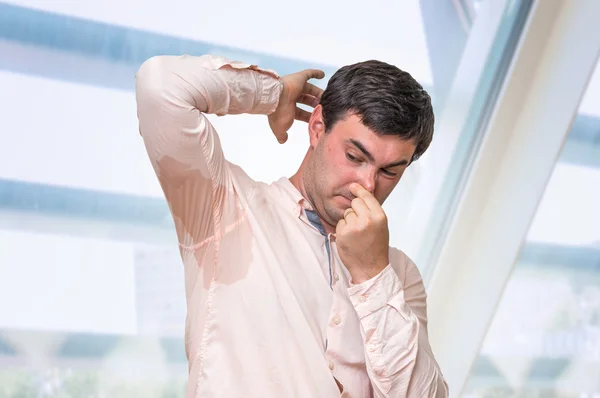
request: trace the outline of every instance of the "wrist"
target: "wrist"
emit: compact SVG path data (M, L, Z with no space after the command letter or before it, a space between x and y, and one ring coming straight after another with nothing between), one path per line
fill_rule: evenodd
M348 267L348 270L351 276L352 284L360 284L365 282L373 278L378 275L389 265L389 261L385 260L381 261L369 266L365 266L361 264L353 267Z

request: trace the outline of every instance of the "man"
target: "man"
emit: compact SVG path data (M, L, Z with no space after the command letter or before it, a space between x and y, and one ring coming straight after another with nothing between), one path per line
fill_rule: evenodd
M432 139L434 118L428 94L410 75L386 63L371 61L341 68L331 79L324 93L307 80L324 77L322 71L306 70L280 78L275 72L214 56L155 56L144 63L137 74L137 98L140 133L173 215L184 265L187 310L185 346L189 364L188 397L288 397L311 398L348 397L446 397L448 389L428 343L425 289L416 266L404 253L389 247L388 224L381 205L397 184L406 168L424 152ZM295 119L307 122L310 146L296 175L270 184L254 181L239 167L226 161L216 131L204 114L226 115L244 113L268 115L269 126L281 144ZM315 108L311 113L297 107L298 102Z

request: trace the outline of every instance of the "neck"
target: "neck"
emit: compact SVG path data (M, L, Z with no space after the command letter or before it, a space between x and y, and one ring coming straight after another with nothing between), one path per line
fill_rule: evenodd
M304 158L299 168L296 173L289 178L289 180L292 184L301 194L304 198L309 201L314 209L314 205L309 199L305 189L304 183L304 179L303 177L305 173L304 172L307 166L308 158L309 154L307 153Z
M309 153L307 153L302 163L296 173L289 178L289 180L296 189L300 192L304 199L308 201L317 214L327 234L331 233L335 233L336 227L326 222L323 218L315 205L311 200L305 189L304 180L305 171L307 167L307 163L309 155Z

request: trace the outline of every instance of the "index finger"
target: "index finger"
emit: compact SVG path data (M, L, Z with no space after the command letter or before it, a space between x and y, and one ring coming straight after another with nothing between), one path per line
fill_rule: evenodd
M308 80L313 78L318 79L322 79L325 75L324 71L317 69L307 69L301 72L305 75L307 81Z
M375 210L381 208L381 207L377 199L368 191L358 183L354 183L350 185L350 192L357 197L362 198L365 203L370 210Z

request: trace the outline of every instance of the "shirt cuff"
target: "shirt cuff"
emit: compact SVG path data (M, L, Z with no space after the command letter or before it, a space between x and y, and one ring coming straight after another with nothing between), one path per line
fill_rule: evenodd
M395 308L405 319L408 319L410 312L404 300L403 287L400 279L391 265L389 265L376 276L360 284L350 286L347 290L350 299L360 319L370 315L380 310L388 305Z
M217 58L217 63L218 69L225 68L230 68L240 70L246 69L256 71L255 77L257 86L257 91L256 100L252 110L248 113L255 114L261 114L268 115L272 113L276 110L283 87L279 74L273 70L261 68L256 65L235 61L231 61L224 58Z
M269 115L275 111L278 105L281 94L283 90L283 84L279 78L275 79L272 75L259 74L258 79L261 85L260 92L260 99L253 109L252 113L258 114Z

